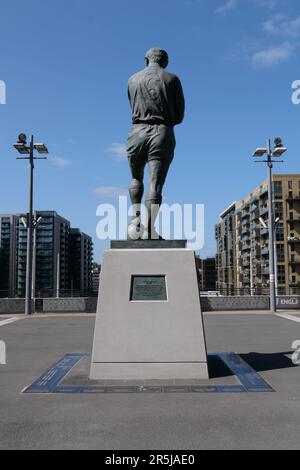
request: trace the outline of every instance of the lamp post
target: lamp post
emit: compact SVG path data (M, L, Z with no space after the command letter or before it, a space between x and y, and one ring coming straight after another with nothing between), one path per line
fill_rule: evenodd
M274 243L274 229L275 225L273 203L273 194L272 173L273 163L278 162L284 162L280 160L273 159L279 157L288 150L283 146L281 138L277 137L274 141L274 147L272 150L271 140L267 139L267 146L264 148L257 148L252 157L261 157L267 155L267 160L256 160L256 162L263 162L267 164L268 168L268 214L269 222L268 220L269 246L269 278L270 300L270 312L276 312L276 299L275 276L275 266Z
M45 159L48 157L34 157L34 149L40 154L48 154L48 150L45 144L40 143L34 144L34 135L31 135L29 146L27 143L27 138L25 134L20 134L17 143L12 146L22 155L27 155L16 159L25 159L29 160L30 169L29 174L29 212L26 214L25 223L27 230L27 243L26 266L26 278L25 301L25 315L32 315L32 284L33 280L32 277L33 255L33 231L41 220L35 220L33 216L33 180L34 160L39 159Z

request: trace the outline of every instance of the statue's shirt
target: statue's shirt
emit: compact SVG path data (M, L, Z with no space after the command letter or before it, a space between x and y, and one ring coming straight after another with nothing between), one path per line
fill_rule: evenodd
M133 124L143 123L156 124L164 124L168 126L173 126L182 122L184 115L185 102L181 84L177 76L166 71L157 64L151 63L147 68L137 73L130 78L128 82L128 94L132 110L132 120Z

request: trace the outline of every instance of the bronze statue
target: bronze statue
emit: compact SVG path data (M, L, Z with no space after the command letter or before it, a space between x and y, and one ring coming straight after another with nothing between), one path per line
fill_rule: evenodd
M128 238L156 239L161 238L154 229L154 225L162 200L162 192L168 170L173 158L176 143L173 127L183 121L185 104L182 88L179 78L165 70L168 64L168 56L166 51L158 48L151 48L145 56L147 67L130 78L128 84L128 94L132 112L132 127L128 135L127 150L129 163L133 179L129 188L129 192L135 215L128 228ZM145 202L148 213L147 227L141 227L140 213L140 207L144 191L143 179L146 162L149 167L149 190Z

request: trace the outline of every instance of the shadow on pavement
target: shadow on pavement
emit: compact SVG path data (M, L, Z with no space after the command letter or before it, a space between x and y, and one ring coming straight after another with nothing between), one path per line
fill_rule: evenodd
M222 360L218 355L210 354L208 356L208 365L209 375L210 379L233 376L232 372Z
M293 354L294 351L286 351L288 352L268 353L262 353L252 352L245 354L239 354L239 356L247 362L252 368L258 372L279 369L298 367L298 366L293 364L292 360L286 356Z
M298 367L298 366L293 364L291 359L287 356L292 354L294 351L286 351L288 352L270 353L259 353L255 352L245 353L238 353L239 356L246 362L257 372L279 369ZM229 369L219 356L211 354L208 357L208 362L209 376L211 379L216 378L228 377L233 375L232 371Z

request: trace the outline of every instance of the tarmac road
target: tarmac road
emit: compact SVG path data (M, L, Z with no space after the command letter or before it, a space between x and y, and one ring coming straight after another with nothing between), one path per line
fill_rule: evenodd
M300 367L293 365L290 358L292 341L300 339L300 323L270 314L210 314L204 314L208 351L233 351L238 353L274 387L276 393L204 394L191 393L107 394L25 395L20 392L67 352L91 352L95 316L72 315L34 316L30 318L23 318L11 323L1 324L5 317L0 318L0 340L5 341L7 349L7 365L0 365L0 449L139 449L187 449L300 449Z

